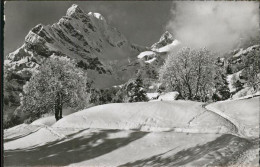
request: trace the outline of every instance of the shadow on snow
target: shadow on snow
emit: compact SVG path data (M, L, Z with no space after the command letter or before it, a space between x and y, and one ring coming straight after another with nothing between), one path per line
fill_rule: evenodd
M141 166L139 167L148 166L181 166L186 165L190 162L189 166L202 166L208 164L208 165L217 166L226 165L228 162L236 157L248 148L252 143L246 139L235 136L228 134L226 134L219 137L215 140L207 143L203 145L198 145L194 147L183 150L176 153L172 152L173 149L164 153L153 156L149 158L140 160L122 165L120 166Z
M142 132L132 132L126 137L122 137L110 139L106 137L108 137L109 133L115 133L120 130L104 130L97 132L93 132L87 135L88 136L83 136L66 141L63 142L59 141L52 142L42 146L33 149L5 151L4 154L4 166L34 166L39 165L46 166L61 166L68 165L72 163L75 163L88 160L106 154L110 152L126 145L137 139L144 137L148 133Z

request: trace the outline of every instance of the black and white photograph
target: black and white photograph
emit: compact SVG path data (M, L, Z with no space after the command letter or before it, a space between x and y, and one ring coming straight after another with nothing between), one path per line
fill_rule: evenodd
M87 167L171 167L175 166L190 167L215 166L222 167L259 167L259 161L260 65L260 1L105 1L97 1L3 1L3 38L2 63L2 95L3 165L7 167L31 166L36 167L60 166Z

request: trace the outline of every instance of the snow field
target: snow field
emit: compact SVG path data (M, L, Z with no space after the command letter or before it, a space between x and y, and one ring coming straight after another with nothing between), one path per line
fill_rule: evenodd
M152 103L141 102L137 103L118 103L102 105L83 110L71 115L70 115L54 124L53 127L60 127L80 128L84 129L88 128L101 129L110 129L131 130L135 130L147 132L156 131L176 131L180 132L183 131L187 132L220 133L235 133L234 129L232 124L216 114L207 111L201 107L202 103L187 101L156 101ZM204 115L207 115L207 119L204 120L198 119Z
M200 166L207 165L220 166L227 163L230 165L244 164L249 165L255 164L258 153L257 149L250 140L239 137L236 133L237 128L246 127L244 128L252 127L258 124L255 117L253 115L258 113L255 108L259 105L259 97L255 98L240 100L232 100L210 104L205 110L203 103L188 101L156 101L152 103L147 102L133 103L119 103L102 105L83 110L65 117L51 126L45 126L51 121L46 118L39 119L30 125L23 124L5 131L5 137L11 139L18 136L20 138L5 142L4 148L6 156L5 163L12 166L17 164L26 166L31 165L74 166L187 166ZM26 150L23 154L20 150ZM239 162L239 158L245 159ZM239 124L234 123L235 119ZM248 111L243 111L246 107Z

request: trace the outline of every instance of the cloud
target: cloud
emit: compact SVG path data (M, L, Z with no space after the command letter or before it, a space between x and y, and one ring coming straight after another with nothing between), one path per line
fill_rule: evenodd
M202 1L198 2L178 2L173 2L171 13L171 18L166 27L170 31L174 34L176 38L182 42L185 45L192 47L207 47L215 51L226 51L234 48L241 40L245 41L250 38L258 36L259 32L259 2L229 2L225 1L219 2L213 2L215 1L208 2Z

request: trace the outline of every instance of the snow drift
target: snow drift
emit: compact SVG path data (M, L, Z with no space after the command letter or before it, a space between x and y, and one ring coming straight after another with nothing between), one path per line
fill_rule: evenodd
M235 133L234 131L233 125L226 120L216 114L213 113L206 110L201 107L202 103L187 101L176 101L172 102L168 101L159 101L151 103L142 102L136 103L119 103L102 105L90 108L70 115L62 119L53 125L53 127L69 127L86 129L89 128L108 129L112 129L148 131L169 131L186 132L195 133L199 132L204 133Z

